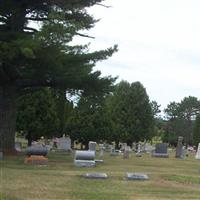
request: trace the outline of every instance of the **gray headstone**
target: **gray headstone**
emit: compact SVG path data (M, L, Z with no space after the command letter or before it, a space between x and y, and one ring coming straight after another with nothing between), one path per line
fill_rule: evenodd
M90 141L89 144L89 150L92 151L96 151L96 142Z
M138 173L129 173L127 172L125 176L126 179L129 180L148 180L149 178L146 174Z
M200 160L200 144L199 142L197 152L195 156L196 159Z
M141 146L140 142L137 146L136 158L137 157L142 157Z
M96 164L97 163L93 160L74 160L74 165L77 167L94 167Z
M123 159L129 159L129 157L130 147L126 145L124 148L123 157Z
M152 156L155 157L159 157L168 158L169 157L169 153L168 155L167 150L168 144L164 143L157 143L155 148L155 152L152 153Z
M99 144L99 155L101 158L104 154L104 144Z
M184 137L180 136L178 137L178 141L176 149L176 153L175 157L178 158L179 158L183 159L184 157L183 141L183 138Z
M74 162L75 166L80 167L91 167L95 166L96 163L94 159L95 159L95 151L79 151L78 149L75 153Z
M95 158L95 152L93 151L83 151L77 150L75 153L75 160L94 160Z
M103 163L105 161L101 160L97 160L96 158L95 162L98 163Z
M71 141L70 137L61 137L63 138L58 138L58 142L57 145L59 150L67 151L71 151Z
M34 145L36 146L27 147L26 152L26 154L27 156L36 155L46 156L48 152L47 148L39 145Z
M91 179L107 179L108 177L109 176L105 173L93 172L95 173L87 173L83 176L86 178Z
M165 153L163 154L167 153L167 149L168 145L165 143L160 143L156 144L155 154L156 153Z

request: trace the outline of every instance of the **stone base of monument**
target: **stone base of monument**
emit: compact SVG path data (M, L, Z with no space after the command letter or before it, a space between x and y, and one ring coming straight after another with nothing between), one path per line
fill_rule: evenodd
M96 172L92 173L87 173L83 176L86 178L91 179L107 179L108 177L109 176L105 173L101 173Z
M48 162L48 158L45 157L40 155L41 156L37 155L33 155L26 157L24 161L25 164L31 164L46 165Z
M94 167L96 163L95 160L95 152L93 151L82 151L78 150L75 152L74 161L74 165L78 167Z
M152 157L157 157L164 158L168 158L169 156L169 154L167 153L154 153L156 152L152 153Z
M74 160L74 165L77 167L94 167L96 164L97 163L93 160Z
M148 180L149 178L146 174L138 173L131 173L127 172L125 175L125 179L128 180Z
M96 163L103 163L105 161L103 160L95 160Z

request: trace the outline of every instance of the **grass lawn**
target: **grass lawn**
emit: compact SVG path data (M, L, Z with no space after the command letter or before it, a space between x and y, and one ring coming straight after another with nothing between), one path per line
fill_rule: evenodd
M200 161L194 159L194 154L191 154L184 160L174 158L174 153L171 153L170 158L153 158L148 154L144 155L141 157L136 157L132 152L130 159L123 161L122 156L112 157L108 155L104 155L104 163L99 164L93 168L76 168L73 164L73 155L71 154L57 152L53 152L48 155L49 161L48 166L36 166L24 164L24 155L6 158L2 161L0 161L1 172L0 181L0 199L3 200L97 200L164 200L187 200L200 199ZM124 180L125 172L139 172L148 174L150 178L148 181L130 181ZM91 172L104 172L108 174L109 178L106 180L91 180L83 178L84 173Z

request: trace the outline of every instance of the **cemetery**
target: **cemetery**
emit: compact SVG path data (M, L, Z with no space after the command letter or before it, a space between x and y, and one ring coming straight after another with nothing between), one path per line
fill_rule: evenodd
M82 150L60 151L60 147L55 150L47 152L47 148L37 144L22 150L17 155L13 156L3 157L0 161L2 173L1 176L1 199L9 200L64 199L114 199L132 199L140 200L159 199L161 200L172 199L176 200L181 199L199 199L200 193L200 164L199 160L194 158L200 153L193 152L189 152L187 157L179 159L177 149L168 148L166 151L166 144L155 145L155 149L153 152L154 154L157 146L159 154L168 152L168 156L153 156L149 153L141 150L139 144L140 157L137 156L138 152L128 148L128 158L127 155L127 145L123 145L122 152L112 156L113 148L107 153L103 147L103 143L99 145L91 141L88 150ZM99 159L103 160L102 164L94 161ZM181 138L178 139L180 144ZM182 152L179 148L178 152Z
M200 200L200 99L192 94L199 95L199 61L198 56L200 51L199 6L196 1L144 1L88 0L0 0L0 200Z

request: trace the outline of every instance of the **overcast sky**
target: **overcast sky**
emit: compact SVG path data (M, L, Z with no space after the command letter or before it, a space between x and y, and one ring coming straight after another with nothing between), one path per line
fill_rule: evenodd
M200 98L200 33L200 0L107 0L103 3L112 7L107 8L100 6L93 7L90 11L97 19L102 18L88 34L95 37L95 40L88 40L84 39L84 42L91 42L91 49L103 49L118 43L119 51L109 59L97 64L96 69L100 69L103 75L119 76L118 82L123 79L131 82L139 81L144 85L151 100L155 100L165 108L169 102L174 101L179 102L185 97L191 95Z

